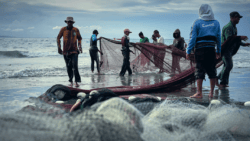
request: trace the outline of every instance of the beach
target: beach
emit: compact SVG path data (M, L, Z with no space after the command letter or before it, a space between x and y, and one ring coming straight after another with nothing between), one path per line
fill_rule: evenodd
M51 87L56 84L69 85L65 63L62 55L57 54L56 40L53 38L0 38L1 42L0 59L1 64L0 73L0 96L1 110L6 111L6 109L16 111L22 107L24 101L30 97L36 97L42 94ZM144 73L137 73L129 77L126 74L124 78L118 76L119 72L102 73L99 76L96 71L92 74L90 70L89 43L88 39L83 39L83 53L79 55L79 70L81 77L80 89L89 89L118 86L128 86L149 85L170 79L166 74L159 74L155 71ZM249 64L250 58L247 53L250 53L250 49L246 47L245 48L241 47L237 54L233 57L234 63L234 67L230 75L229 88L222 89L215 87L215 99L218 98L226 102L233 101L245 102L250 100L250 96L248 93L250 90L250 86L248 81L250 76L250 66ZM193 84L176 91L165 93L151 93L153 94L166 97L167 96L189 97L196 92L196 86ZM204 96L202 100L209 101L208 95L210 88L209 80L206 75L206 79L203 83L203 90ZM165 40L166 44L171 44L173 40ZM13 107L9 108L10 105L17 105L13 110ZM132 42L138 42L135 38ZM221 67L217 71L219 74ZM17 104L20 103L22 106Z
M45 103L37 97L43 94L54 85L59 84L67 86L69 85L65 62L62 55L57 54L56 40L53 38L0 38L0 111L0 124L3 131L0 135L2 140L13 140L12 135L18 136L22 140L65 140L75 140L85 138L98 140L99 136L106 137L106 140L129 140L137 138L148 141L155 140L155 141L176 140L249 140L249 119L249 110L244 110L234 106L241 102L241 107L245 101L250 101L250 97L249 93L250 89L249 81L250 77L250 63L249 48L241 48L234 57L234 67L230 75L229 87L225 88L221 88L215 87L214 98L209 98L210 84L207 75L203 85L203 99L191 99L190 96L196 93L196 84L191 84L186 87L169 92L157 92L143 93L166 98L167 99L159 103L145 102L135 104L126 102L120 98L111 99L104 102L95 104L89 109L71 114L59 108ZM147 86L163 82L170 79L170 75L166 73L158 73L159 69L148 71L135 73L131 76L119 77L119 72L109 71L111 72L92 73L90 69L89 44L88 39L83 39L83 53L79 55L79 62L78 67L81 78L80 89L91 89L121 86ZM219 100L223 104L215 108L209 103L213 100ZM173 40L165 40L166 44L171 44ZM189 99L189 103L181 101ZM145 115L139 109L143 111L147 111ZM222 67L217 69L218 74ZM132 42L138 42L135 38ZM106 133L107 127L110 132ZM149 112L150 107L154 109Z

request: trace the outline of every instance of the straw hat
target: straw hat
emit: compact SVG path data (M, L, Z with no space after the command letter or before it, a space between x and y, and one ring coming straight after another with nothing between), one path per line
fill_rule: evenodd
M74 23L76 22L73 20L73 17L66 17L68 18L65 20L66 24L69 20L70 21Z
M129 33L133 33L128 29L124 29L124 32L128 31Z

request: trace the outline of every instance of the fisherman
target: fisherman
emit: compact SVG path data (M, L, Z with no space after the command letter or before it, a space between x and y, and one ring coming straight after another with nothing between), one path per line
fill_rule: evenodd
M154 31L154 35L157 39L158 37L157 42L158 43L164 44L164 38L160 35L158 30L156 30Z
M157 66L160 70L159 71L159 73L163 73L163 64L165 56L165 48L161 49L163 50L158 50L158 53L156 54L157 56L155 58L156 68ZM157 44L160 45L164 45L164 38L160 35L158 30L154 30L154 36L159 39L157 39Z
M186 51L185 50L187 46L187 45L183 37L181 37L181 34L179 29L176 29L173 34L174 39L173 44L173 46L182 51ZM179 56L175 56L177 55L172 54L172 74L176 74L175 73L176 68L178 72L181 73L180 65L180 61L181 57ZM185 48L184 46L185 43Z
M153 44L157 44L157 40L155 35L153 34L151 38L152 38L153 42Z
M216 62L216 58L220 58L221 48L221 42L220 40L221 36L220 29L220 25L218 21L214 19L214 15L211 7L207 4L203 4L200 6L199 13L200 18L196 20L193 25L191 29L190 38L188 46L186 52L186 58L190 60L190 54L193 48L195 48L195 57L196 63L195 72L195 76L197 80L197 91L199 91L190 98L202 98L202 87L203 79L205 79L205 73L207 73L209 77L210 81L210 92L209 97L213 97L215 82L217 77L216 74L216 67L215 69ZM215 51L215 46L217 45L216 54Z
M67 71L69 78L70 85L72 88L73 84L73 80L72 82L73 76L75 76L75 86L78 87L79 87L78 81L79 82L81 82L81 78L78 69L78 55L81 51L82 54L82 50L81 43L82 38L79 31L76 27L72 27L75 22L73 19L73 17L67 17L67 20L66 18L65 23L67 23L67 26L62 28L61 29L57 37L58 52L59 54L63 54L67 69ZM63 38L63 50L62 52L60 40L62 36ZM77 39L78 41L78 48L77 45ZM79 47L79 51L78 49Z
M130 52L133 52L128 48L132 45L129 44L129 37L128 37L130 33L132 33L129 29L125 29L124 31L124 35L121 40L122 44L122 54L124 58L123 59L123 63L122 68L120 72L120 76L124 76L127 70L130 76L131 74L132 76L132 71L130 67L130 61L129 63L130 56Z
M244 43L241 41L237 43L235 43L230 47L227 48L222 55L222 58L224 65L220 73L216 82L216 85L220 87L228 87L229 79L230 72L233 67L233 63L232 56L234 55L234 51L237 46L239 47L240 45L243 46L249 46L250 44L250 43ZM233 36L237 36L237 32L236 23L237 25L242 17L238 12L235 11L230 13L230 22L226 25L223 27L222 34L221 42L224 43L228 38ZM248 39L247 36L242 36L241 35L240 40L246 40ZM218 79L220 79L220 84L219 86Z
M139 36L141 39L140 38L140 43L144 43L149 42L149 40L146 36L145 38L142 32L141 33L140 31Z
M99 60L98 51L101 55L103 54L97 47L97 40L100 40L101 38L102 37L97 38L98 34L99 34L97 30L95 30L94 29L93 34L90 39L90 47L89 51L91 59L91 70L93 74L94 70L94 61L96 61L97 69L99 75L100 73L100 67Z
M183 51L186 49L187 45L187 44L184 39L185 38L181 37L181 34L179 29L176 29L173 34L174 39L173 43L173 47L174 46L179 49ZM185 48L184 46L185 43Z

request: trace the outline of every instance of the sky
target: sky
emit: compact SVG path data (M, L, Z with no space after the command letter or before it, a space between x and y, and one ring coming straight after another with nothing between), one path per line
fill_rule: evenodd
M56 38L61 28L67 25L64 21L68 16L72 16L75 22L74 26L78 28L83 38L90 38L94 29L99 31L99 36L110 38L119 38L123 36L123 30L128 27L132 32L129 38L139 39L138 33L142 31L146 37L151 37L156 28L165 39L173 39L173 33L178 27L181 31L181 36L188 40L193 22L199 18L198 11L201 4L208 4L212 7L216 20L218 20L222 29L230 20L229 12L238 11L243 17L237 25L238 31L238 35L247 35L250 39L250 0L167 0L88 0L0 0L0 36L7 36L21 38Z

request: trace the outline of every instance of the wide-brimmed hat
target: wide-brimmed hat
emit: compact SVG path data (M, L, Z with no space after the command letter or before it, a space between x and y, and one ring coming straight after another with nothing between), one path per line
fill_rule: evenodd
M127 32L132 33L129 29L124 29L124 32Z
M76 22L73 20L73 17L66 17L68 18L65 20L66 24L69 20L70 21L74 23Z
M244 17L240 15L237 11L234 11L230 13L230 17L238 17L240 18Z

